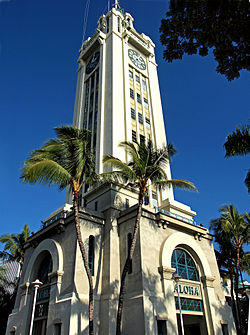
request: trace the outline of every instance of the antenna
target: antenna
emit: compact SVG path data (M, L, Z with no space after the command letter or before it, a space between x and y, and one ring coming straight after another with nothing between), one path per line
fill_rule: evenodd
M108 11L110 11L110 0L108 0Z
M90 0L87 0L86 3L84 15L83 30L83 34L82 43L84 42L86 30L88 17L89 10Z

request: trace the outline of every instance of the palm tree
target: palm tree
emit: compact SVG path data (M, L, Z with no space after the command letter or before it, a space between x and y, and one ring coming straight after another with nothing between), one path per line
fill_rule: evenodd
M211 228L215 231L215 240L219 245L221 257L224 261L222 265L228 269L229 271L231 282L231 296L233 304L233 308L236 322L237 331L238 335L242 333L241 327L240 316L238 312L240 308L238 292L239 281L239 277L242 264L240 259L244 254L243 246L249 242L249 216L246 212L245 217L239 214L236 208L232 204L223 206L220 210L221 216L219 219L211 221L210 229ZM236 307L234 300L234 292L235 290L236 302ZM234 280L235 278L235 286L234 284Z
M154 149L150 140L147 145L143 143L141 144L129 142L123 142L119 145L125 149L131 160L128 164L121 161L121 160L110 155L105 155L103 159L103 164L110 164L114 170L103 174L104 177L109 177L116 181L121 181L127 184L131 184L139 190L138 205L138 210L133 232L131 245L129 254L127 258L122 272L119 298L117 316L116 334L121 335L121 323L123 306L125 291L125 279L134 253L141 216L144 197L147 191L149 180L153 186L161 188L169 187L170 185L185 189L196 190L195 186L191 182L180 180L168 180L165 168L169 162L170 156L176 152L172 145L169 146L169 150L165 147L161 149Z
M231 235L231 243L235 246L236 250L236 262L235 289L237 305L239 303L238 290L239 275L240 265L240 252L243 247L243 245L249 243L250 237L249 235L250 231L250 227L249 223L245 220L244 216L239 214L236 208L232 204L228 205L230 206L226 205L220 209L221 214L222 212L221 219L222 227L225 232ZM245 215L249 218L248 214Z
M80 130L75 127L63 126L55 128L57 138L48 141L38 150L31 152L30 157L25 161L22 173L22 181L28 183L34 183L39 182L43 184L58 185L59 189L70 188L73 194L73 211L77 238L88 280L89 286L89 335L94 335L93 316L94 303L93 294L93 283L86 252L81 234L78 207L79 199L79 193L83 186L84 182L89 183L95 179L95 169L94 156L91 152L91 135L89 131L85 130Z
M226 153L225 157L230 157L240 155L246 155L250 153L250 138L249 127L248 125L246 126L241 126L240 128L236 127L236 128L237 129L227 136L226 142L224 143L224 147L226 151ZM245 181L245 183L248 188L248 192L250 193L250 170L249 168Z
M239 324L239 314L236 305L234 291L235 293L235 282L234 284L236 261L236 250L235 246L231 242L231 234L224 231L221 220L220 218L218 219L211 220L210 227L213 233L214 240L218 247L218 251L215 249L215 253L219 269L222 270L227 270L229 275L230 281L230 290L233 316L234 316L237 332L238 335L240 333Z
M22 267L24 258L24 254L25 250L24 251L24 246L28 239L30 235L30 230L28 224L26 224L22 230L22 232L18 234L7 234L0 236L0 243L1 243L5 244L4 249L5 252L9 251L8 252L8 258L11 260L15 260L19 262L22 269Z

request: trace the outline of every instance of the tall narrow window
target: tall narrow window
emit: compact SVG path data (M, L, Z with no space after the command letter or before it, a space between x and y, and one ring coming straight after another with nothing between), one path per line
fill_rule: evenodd
M120 17L116 18L119 20L117 22L118 26L118 32L120 32Z
M134 99L134 90L130 88L130 98Z
M140 105L141 103L141 97L139 93L137 93L137 101Z
M127 244L128 256L126 257L129 257L131 247L132 241L132 235L130 232L127 236ZM132 272L132 259L130 259L129 264L128 274L131 274Z
M136 77L136 82L140 84L140 78L137 74Z
M140 134L140 142L141 146L143 144L145 144L145 136Z
M137 142L137 138L136 131L132 130L132 140L133 142Z
M55 335L61 335L61 328L62 324L61 323L57 323L56 325L55 323Z
M221 325L222 327L222 331L223 335L229 335L228 329L228 325L227 324L223 324Z
M147 90L146 81L144 80L142 80L142 86L144 90Z
M125 208L128 209L129 207L129 199L126 198L125 201Z
M141 113L138 113L138 119L140 124L143 124L143 117Z
M161 335L167 335L166 322L166 320L157 320L157 327L158 333L156 334Z
M136 116L135 111L132 107L131 110L131 118L135 120L136 120Z
M95 211L99 210L98 209L98 201L95 201Z
M109 18L106 19L107 26L106 30L107 28L107 33L109 33Z
M95 241L95 237L92 235L90 235L89 238L89 245L88 258L88 262L90 270L92 276L94 276L94 255Z

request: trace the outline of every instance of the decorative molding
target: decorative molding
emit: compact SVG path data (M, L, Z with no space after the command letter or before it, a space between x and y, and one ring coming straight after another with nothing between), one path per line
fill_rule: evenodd
M156 320L168 321L166 320L168 320L168 316L165 314L159 314L155 316Z
M195 233L194 235L194 239L197 240L201 241L202 236L203 235L199 233Z
M209 287L214 288L214 282L216 278L215 276L201 276L201 280L203 283L205 287Z
M168 221L161 219L157 219L159 220L156 220L158 227L160 228L163 227L161 228L166 229L169 223Z
M27 295L29 290L30 284L29 282L25 282L25 283L20 285L20 290L21 288L22 292L21 294L23 295Z
M49 279L50 278L52 286L54 284L61 284L62 282L62 277L64 273L64 271L56 270L58 271L53 272L48 274Z
M224 325L228 325L228 321L224 320L220 320L220 324Z
M158 272L161 274L162 280L167 279L165 280L170 280L172 279L172 275L177 271L175 270L177 269L168 267L160 266L162 267L158 267Z

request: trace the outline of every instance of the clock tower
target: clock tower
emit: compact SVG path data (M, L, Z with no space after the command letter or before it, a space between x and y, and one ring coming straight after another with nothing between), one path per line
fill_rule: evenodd
M202 223L198 225L193 219L196 213L187 206L174 200L172 188L161 193L149 185L149 191L142 207L140 225L133 259L130 264L127 278L122 325L122 335L154 335L167 334L178 335L182 324L186 334L211 335L236 335L231 309L226 302L212 244L212 237ZM93 36L85 41L80 49L77 88L73 123L76 127L89 129L92 135L91 144L96 157L96 171L101 174L104 170L102 160L103 154L110 154L124 161L129 159L118 144L123 141L146 142L151 140L156 147L166 146L166 139L154 49L155 45L149 37L134 30L132 15L122 12L117 3L113 9L99 18L97 28ZM33 323L33 335L60 334L71 335L88 335L88 309L89 289L75 230L75 223L71 205L71 194L67 192L67 203L44 220L42 228L31 236L25 246L25 256L14 309L9 317L6 333L18 335L28 334ZM94 327L96 335L115 335L117 306L122 269L130 251L132 234L138 211L138 192L127 185L105 183L89 188L85 184L79 209L79 218L83 241L86 250L94 288ZM173 280L173 274L179 275L177 285ZM169 179L172 179L169 165L166 172ZM36 288L37 279L42 286Z
M116 3L114 8L105 15L101 16L98 21L98 26L93 36L84 42L79 52L79 62L77 88L73 124L80 128L88 128L92 134L92 147L96 157L96 171L101 174L104 170L102 160L103 154L110 154L124 161L128 160L124 151L118 144L123 141L146 142L150 139L157 148L166 145L166 139L156 64L154 49L155 45L149 37L144 34L139 34L134 28L133 24L134 18L128 13L124 13ZM174 202L172 187L166 191L160 192L150 186L148 194L148 201L151 207L163 205L165 200L169 204ZM167 170L168 179L171 179L170 166ZM65 201L70 202L70 197L68 193ZM88 189L84 188L83 197Z

